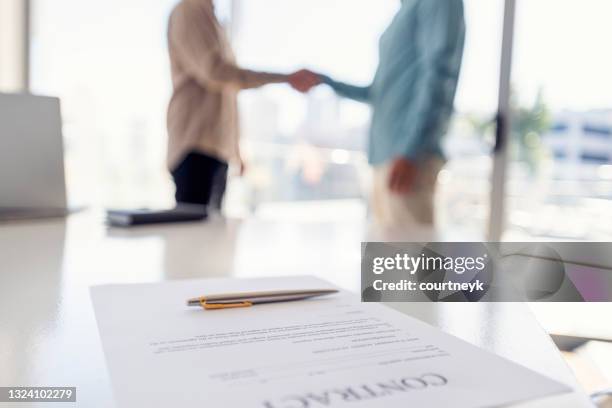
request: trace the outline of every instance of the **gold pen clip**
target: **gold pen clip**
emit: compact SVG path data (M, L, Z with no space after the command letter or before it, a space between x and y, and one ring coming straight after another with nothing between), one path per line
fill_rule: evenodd
M207 303L205 296L200 299L200 305L206 310L213 310L226 309L237 308L250 307L253 305L252 302L246 301L242 302L230 303Z

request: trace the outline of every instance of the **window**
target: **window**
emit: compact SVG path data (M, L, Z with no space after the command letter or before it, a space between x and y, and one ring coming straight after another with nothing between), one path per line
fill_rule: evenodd
M177 0L112 0L96 3L73 0L33 0L32 43L32 91L62 97L67 175L70 203L109 206L170 205L173 188L164 165L166 144L165 111L171 88L165 37L168 14ZM244 152L250 169L245 179L231 178L226 203L230 215L250 213L278 213L272 206L300 202L322 212L326 202L346 209L335 213L365 218L364 200L369 192L369 171L365 150L370 114L368 106L338 98L325 86L305 97L280 84L240 94ZM372 80L377 64L378 39L400 5L399 0L297 0L289 2L281 0L216 0L217 12L231 34L239 62L246 67L287 72L306 66L350 82L366 84ZM466 17L469 27L455 120L444 146L450 162L441 174L437 208L441 227L466 232L475 239L483 238L488 220L493 119L497 100L503 0L488 1L466 0Z
M110 206L168 205L173 201L172 186L165 167L166 132L165 127L166 107L171 88L166 48L166 26L169 13L178 0L166 0L152 3L145 0L112 0L96 4L77 0L34 0L32 47L32 90L37 93L57 95L62 98L68 187L71 203ZM329 91L321 90L306 98L281 85L244 93L241 97L244 147L250 170L246 180L232 179L226 201L232 214L256 210L261 203L280 201L355 199L363 197L361 170L366 160L363 151L369 114L366 107L336 99ZM268 0L249 2L216 0L218 16L231 32L240 62L247 67L288 72L306 65L359 82L369 81L376 67L377 37L398 7L397 0L353 2L348 0L287 2ZM349 8L352 18L344 19ZM337 29L340 23L344 28L340 33Z
M364 151L369 123L369 108L363 104L339 99L324 87L313 92L307 99L283 86L243 94L241 99L244 117L244 145L253 173L246 181L236 180L231 190L242 198L231 201L244 207L261 208L272 202L347 199L362 203L369 192L368 176L369 172ZM239 61L246 66L286 72L305 66L321 71L348 82L367 84L372 80L377 64L378 39L400 5L398 0L371 0L356 2L352 0L261 0L257 2L241 1L235 21L235 45ZM477 0L466 0L466 19L469 27L454 124L445 141L448 164L441 174L437 206L440 227L478 239L484 238L489 214L489 203L492 136L491 120L496 111L503 1L482 2Z
M607 48L612 32L612 27L606 21L612 10L612 3L599 0L576 0L561 2L553 0L519 0L517 12L515 57L513 73L513 85L515 106L512 151L513 156L509 170L507 229L504 238L510 240L534 239L607 240L612 239L612 222L609 215L612 210L612 186L604 166L609 165L612 148L611 122L612 96L612 83L609 79L612 68L612 56L595 51ZM567 156L566 160L554 160L562 143ZM555 137L543 137L552 128ZM567 21L572 21L572 30L567 29Z
M166 106L171 87L165 35L168 15L176 0L149 1L145 0L110 0L99 2L72 0L33 0L32 43L32 89L34 93L55 95L61 97L64 122L65 153L69 199L72 205L89 204L112 207L158 205L169 205L172 201L172 186L164 166L166 143L165 122Z
M337 206L339 201L356 210L361 218L365 217L364 199L367 194L367 163L365 150L369 121L369 110L367 106L338 98L328 89L322 87L313 91L306 97L295 92L285 84L242 93L240 100L242 112L243 150L249 169L246 179L233 179L226 202L234 212L252 211L262 214L272 207L291 207L290 203L302 202L299 213L305 204L313 211L325 212L323 208L329 205ZM257 2L241 1L236 3L234 19L234 45L239 62L245 67L280 72L290 72L305 67L352 82L365 84L372 80L377 64L378 38L400 5L396 0L371 0L356 2L349 0L261 0Z

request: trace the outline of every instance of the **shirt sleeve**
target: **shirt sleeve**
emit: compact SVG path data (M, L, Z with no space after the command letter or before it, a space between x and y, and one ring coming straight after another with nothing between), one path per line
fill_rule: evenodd
M195 3L185 1L176 11L171 20L169 31L170 42L176 51L180 61L186 71L202 84L212 88L221 89L230 85L240 89L256 88L271 83L278 83L287 81L287 75L253 71L240 68L234 62L227 59L224 55L222 43L217 31L217 22L213 10L209 10Z
M333 80L333 79L327 76L322 76L321 78L323 82L331 87L338 95L361 102L367 103L371 103L371 86L366 86L364 87L351 85Z
M406 118L406 133L415 136L405 139L404 146L398 146L407 158L416 159L423 153L423 149L436 144L446 131L453 112L454 100L462 58L465 33L465 27L462 0L426 0L421 2L418 11L419 27L417 31L415 40L423 60L423 75L416 84L414 112Z

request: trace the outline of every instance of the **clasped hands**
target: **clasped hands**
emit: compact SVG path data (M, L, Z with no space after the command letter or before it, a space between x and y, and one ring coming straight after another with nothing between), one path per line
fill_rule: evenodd
M393 193L401 195L409 193L415 187L418 169L414 162L402 156L399 156L390 162L390 167L388 183L388 187ZM323 82L321 75L306 69L303 69L287 76L287 82L296 90L302 93L306 93Z
M312 88L317 86L321 84L322 80L321 75L318 74L306 69L301 70L287 76L287 82L297 91L303 93L309 92Z

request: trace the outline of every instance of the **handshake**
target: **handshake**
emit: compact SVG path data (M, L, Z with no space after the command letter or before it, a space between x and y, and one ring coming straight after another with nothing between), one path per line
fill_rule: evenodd
M301 70L287 76L287 82L297 91L302 93L306 93L310 91L313 87L320 85L323 81L322 76L318 74L306 69Z

